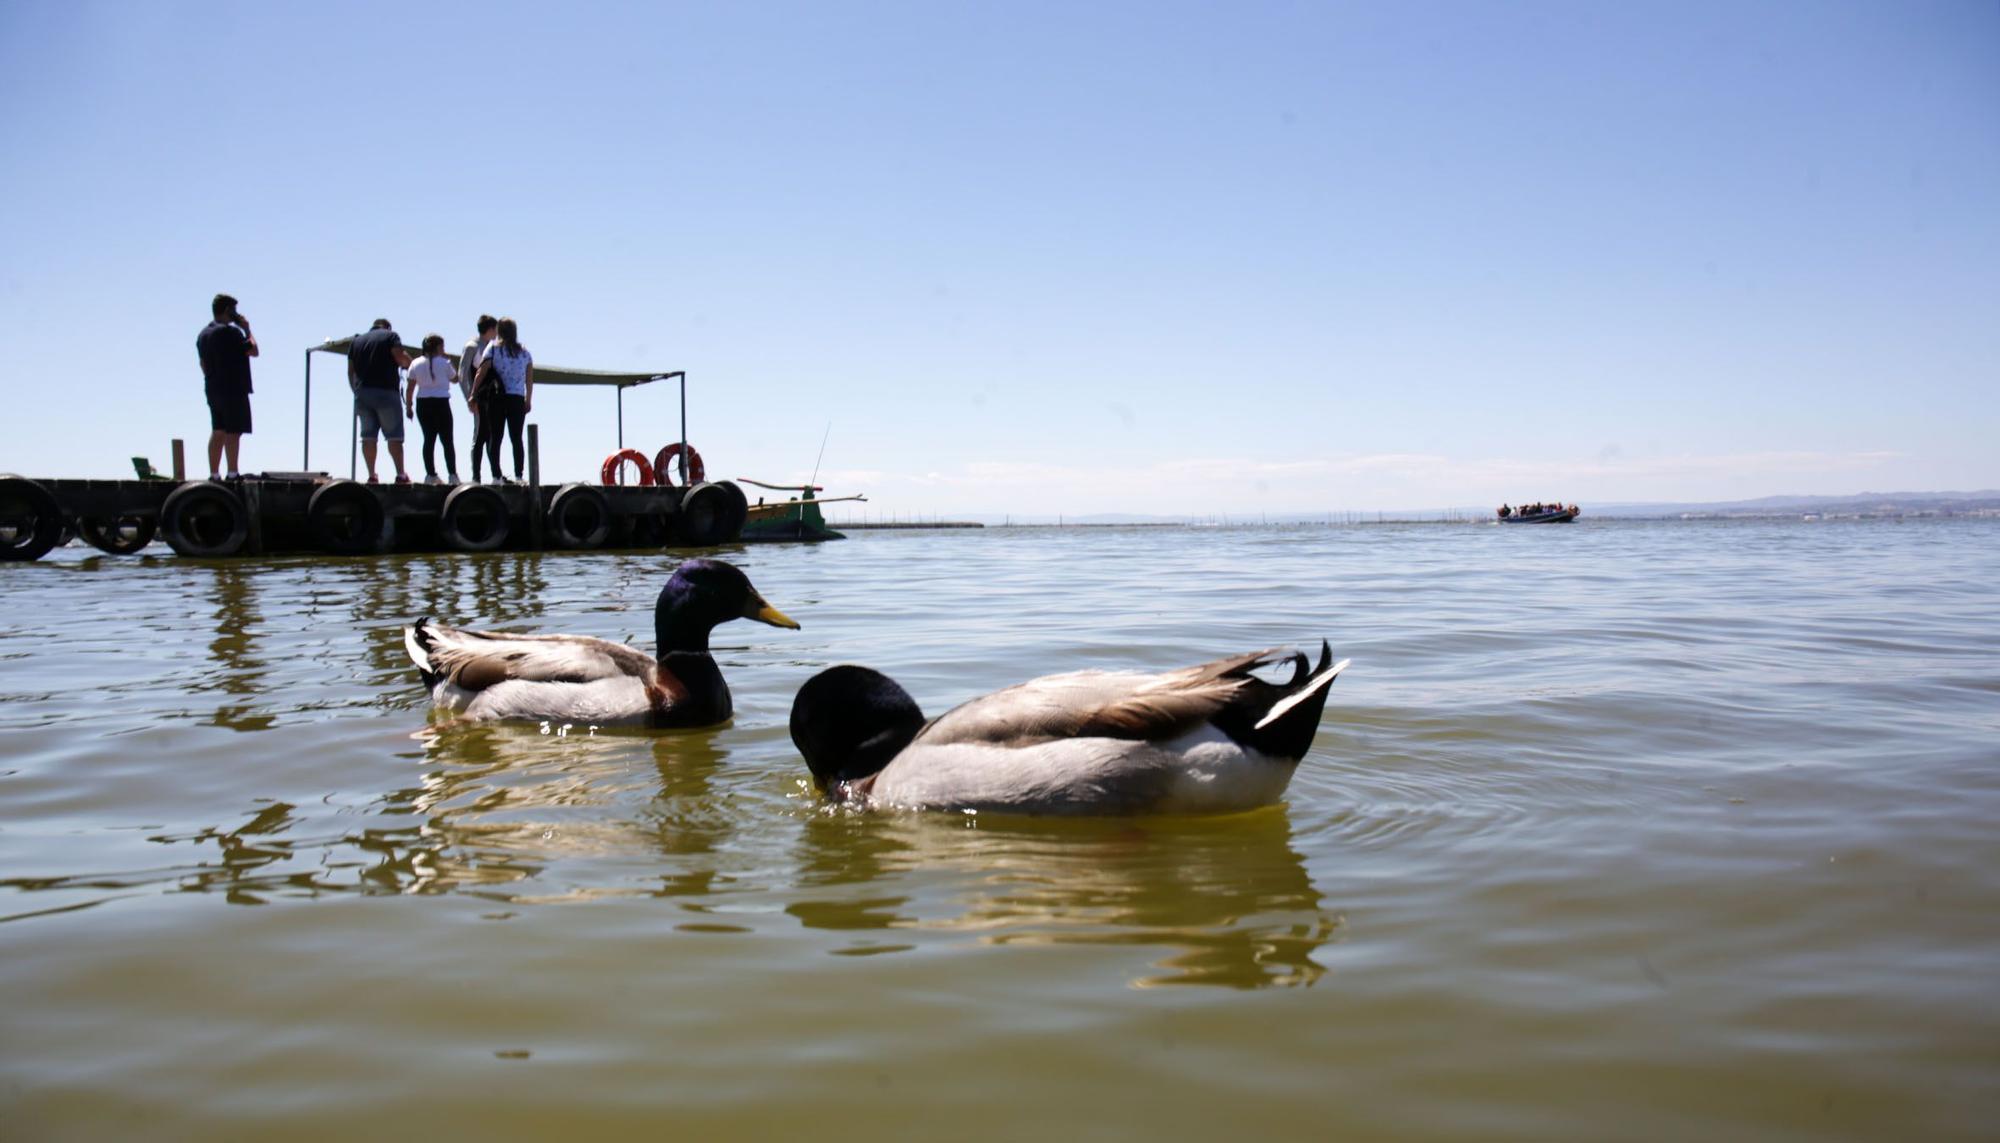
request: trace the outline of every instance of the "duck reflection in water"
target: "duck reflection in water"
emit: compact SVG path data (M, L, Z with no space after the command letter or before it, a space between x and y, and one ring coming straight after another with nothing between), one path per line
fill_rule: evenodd
M443 556L420 555L366 560L337 561L308 569L307 576L314 589L346 604L345 623L364 635L369 663L385 686L407 675L408 661L400 630L381 624L381 617L436 611L482 615L490 622L506 624L530 623L542 618L551 591L541 552Z
M1167 950L1131 979L1135 987L1190 984L1246 989L1313 984L1326 970L1312 955L1337 935L1342 920L1327 910L1291 840L1291 826L1284 806L1224 817L1164 817L1127 820L871 814L825 809L806 820L800 867L804 895L786 910L808 927L835 930L923 930L967 933L992 946L1101 945ZM861 939L842 953L870 950Z
M412 735L424 745L427 769L418 784L385 797L385 812L418 815L423 821L406 832L405 849L423 852L404 891L440 891L463 887L494 887L565 871L565 880L534 896L590 896L609 891L631 892L631 878L606 873L597 863L647 863L646 878L664 879L668 896L688 879L681 873L657 873L660 854L699 858L714 851L735 829L711 792L711 779L728 755L710 733L645 734L566 724L519 725L476 723L428 727Z

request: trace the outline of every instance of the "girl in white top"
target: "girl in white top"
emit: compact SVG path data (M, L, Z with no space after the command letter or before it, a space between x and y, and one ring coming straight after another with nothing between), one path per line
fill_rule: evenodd
M456 372L450 359L444 352L444 338L434 332L422 342L422 356L409 367L405 393L406 412L415 417L423 431L423 457L427 475L426 483L435 484L440 482L435 468L434 447L442 438L449 483L457 483L451 402L452 385L456 378Z

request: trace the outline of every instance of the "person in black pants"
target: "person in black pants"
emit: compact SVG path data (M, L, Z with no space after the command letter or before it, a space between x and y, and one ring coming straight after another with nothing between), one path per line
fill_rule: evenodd
M462 390L473 418L474 431L470 449L472 482L479 483L481 476L482 455L485 451L486 422L479 409L474 388L480 362L495 334L497 319L490 315L483 314L476 320L477 336L466 343L459 359L457 372Z
M474 385L490 465L496 482L501 482L499 455L499 425L504 422L512 446L515 481L522 479L524 464L523 430L526 416L532 409L533 368L531 354L519 343L517 323L511 318L501 318L497 324L497 340L483 356Z
M439 483L435 461L435 446L442 437L449 483L457 484L451 401L452 386L456 376L451 360L444 352L444 338L434 332L422 342L422 356L409 367L405 395L406 412L416 418L423 432L422 450L427 484Z

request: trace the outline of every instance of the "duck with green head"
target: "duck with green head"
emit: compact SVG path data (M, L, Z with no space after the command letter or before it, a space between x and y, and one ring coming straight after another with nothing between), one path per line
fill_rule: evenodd
M655 602L656 656L629 645L581 635L526 635L458 629L435 623L427 617L404 629L405 645L436 708L475 721L515 719L676 728L711 726L729 720L733 710L730 692L709 650L710 631L721 623L744 618L795 630L801 625L767 603L740 570L722 560L692 559L679 564Z

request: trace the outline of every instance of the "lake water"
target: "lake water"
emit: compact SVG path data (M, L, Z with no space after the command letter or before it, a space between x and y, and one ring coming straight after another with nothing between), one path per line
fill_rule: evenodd
M803 631L732 623L716 635L738 711L730 727L668 736L529 726L434 729L397 630L410 617L651 642L651 603L673 560L636 554L202 562L64 552L0 568L0 1138L814 1137L819 1138L1992 1138L2000 1103L2000 522L1634 523L1588 520L1566 529L1459 525L860 533L844 544L725 551ZM1223 818L1077 821L830 813L811 794L785 728L792 693L826 664L863 661L899 678L929 712L1033 675L1093 666L1157 669L1324 636L1352 660L1284 806Z

